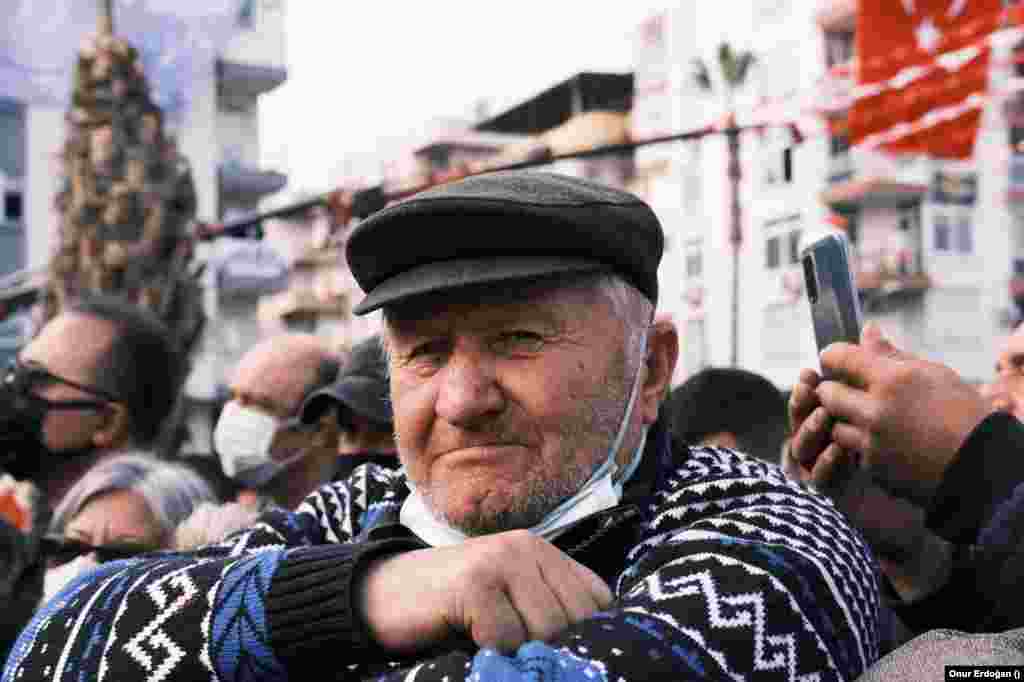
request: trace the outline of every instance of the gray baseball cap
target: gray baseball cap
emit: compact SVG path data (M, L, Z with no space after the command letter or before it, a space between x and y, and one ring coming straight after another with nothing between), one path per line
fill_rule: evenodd
M387 364L379 338L375 336L356 345L343 365L335 381L331 384L312 393L304 400L300 413L301 421L308 424L315 423L330 408L340 408L340 418L343 423L346 411L351 411L387 429L391 428L392 419Z

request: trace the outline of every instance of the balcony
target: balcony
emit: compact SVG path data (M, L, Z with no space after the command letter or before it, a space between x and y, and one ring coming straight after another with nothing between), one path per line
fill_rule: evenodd
M222 100L246 102L281 85L287 78L285 55L285 12L284 3L273 0L249 0L242 5L238 20L239 29L222 51L216 65L218 92Z
M349 296L345 294L326 296L322 292L295 287L260 300L257 313L258 319L264 322L281 321L287 325L290 321L305 320L314 320L322 318L347 319L350 314L350 303Z
M229 161L220 163L218 170L218 176L219 188L222 198L245 202L252 202L283 189L287 183L287 176L279 172L252 168L239 161Z
M932 286L931 278L922 270L920 263L920 254L916 254L910 249L883 249L860 254L857 258L855 277L858 290L868 302L897 295L910 295L922 293Z
M220 59L216 65L218 96L223 100L236 101L250 101L260 95L276 88L284 83L287 79L287 70L281 66L253 64L248 63L227 61Z
M849 211L865 208L891 207L896 208L919 202L927 190L926 184L904 182L880 177L857 178L837 183L822 192L822 200L828 205L839 211Z
M282 257L271 247L260 241L234 240L221 240L221 252L211 259L210 268L218 294L221 298L253 299L285 290L289 282L289 267Z

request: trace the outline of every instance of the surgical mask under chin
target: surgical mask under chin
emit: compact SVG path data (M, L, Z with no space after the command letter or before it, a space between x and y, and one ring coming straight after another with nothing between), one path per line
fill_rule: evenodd
M629 426L642 379L643 361L637 370L624 415L605 459L576 494L564 501L529 530L535 534L550 540L557 536L565 527L592 514L614 507L621 499L623 488L639 466L646 443L648 426L643 427L640 441L629 462L619 475L616 455L622 444ZM400 510L400 522L434 547L458 544L468 538L463 532L437 520L409 479L408 484L412 491ZM646 357L646 337L645 333L642 356Z
M230 401L225 406L217 423L214 434L214 446L219 456L224 473L229 477L245 487L261 488L305 454L305 448L295 454L279 461L272 458L272 446L276 435L283 425L282 421L259 410L242 405L235 401Z

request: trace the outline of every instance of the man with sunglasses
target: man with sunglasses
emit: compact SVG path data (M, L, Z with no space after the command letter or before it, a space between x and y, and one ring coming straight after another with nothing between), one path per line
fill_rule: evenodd
M41 487L52 505L56 505L62 493L105 454L128 446L143 447L153 444L174 404L182 380L183 360L166 327L152 315L120 299L96 298L77 303L45 325L0 377L0 467L19 479L31 480Z
M215 428L214 445L225 473L249 493L255 493L258 504L271 503L290 509L295 507L311 492L331 479L334 472L338 434L336 422L324 419L307 425L299 417L304 398L334 381L338 369L338 359L323 340L311 334L284 334L272 337L256 345L243 356L232 378L230 399L222 411Z
M39 600L48 547L39 537L47 525L47 508L56 506L65 491L104 456L127 446L146 447L155 440L174 404L182 379L182 358L166 327L152 315L120 299L98 298L78 302L46 324L11 365L0 374L0 471L25 484L33 484L42 494L35 499L31 523L20 524L0 513L0 607L4 614L0 631L0 654L8 646Z

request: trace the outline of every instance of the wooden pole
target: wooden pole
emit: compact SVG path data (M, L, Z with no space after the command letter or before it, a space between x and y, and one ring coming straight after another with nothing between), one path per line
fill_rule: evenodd
M113 0L99 0L99 15L98 30L100 35L105 35L112 36L114 33Z

